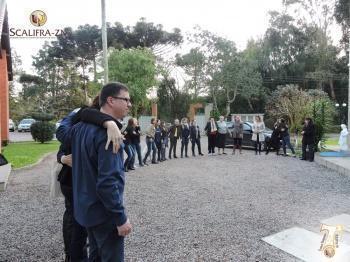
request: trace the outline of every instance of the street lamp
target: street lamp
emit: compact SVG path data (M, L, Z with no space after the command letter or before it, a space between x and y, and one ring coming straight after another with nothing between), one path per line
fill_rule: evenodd
M346 124L347 120L346 122L346 114L345 110L346 112L347 103L343 102L344 103L339 104L341 103L336 103L335 106L339 111L340 117L341 122Z

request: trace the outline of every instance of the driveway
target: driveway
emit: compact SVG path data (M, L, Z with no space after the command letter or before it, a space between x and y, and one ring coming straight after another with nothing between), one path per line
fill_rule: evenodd
M338 214L349 213L350 186L350 178L311 163L273 154L257 156L250 150L241 155L204 156L200 157L170 160L159 164L137 169L127 173L127 180L125 196L128 215L134 227L134 231L126 241L126 261L244 261L263 262L300 261L294 257L262 241L261 238L295 226L301 227L318 233L321 220ZM61 261L63 256L63 247L61 233L61 224L64 207L62 199L54 200L49 199L49 174L54 154L35 167L27 170L20 170L12 173L7 191L0 193L0 261Z

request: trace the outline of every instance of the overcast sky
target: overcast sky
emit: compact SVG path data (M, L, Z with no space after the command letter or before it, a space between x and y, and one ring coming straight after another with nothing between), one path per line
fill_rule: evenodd
M183 33L190 32L196 24L202 28L209 30L234 41L240 49L244 48L249 39L258 37L263 35L268 25L269 18L267 14L269 10L281 10L281 0L179 0L175 1L163 0L130 0L126 1L110 0L106 0L107 21L112 23L118 21L125 25L134 25L141 17L145 17L147 21L162 24L166 30L170 30L175 27L180 28ZM101 21L100 0L30 0L7 0L10 28L34 28L29 21L29 16L32 11L37 10L42 10L47 14L48 18L47 24L43 28L55 29L69 26L73 28L86 23L100 25ZM36 54L46 39L17 39L11 38L11 45L23 59L23 68L28 71L31 66L32 61L31 56Z

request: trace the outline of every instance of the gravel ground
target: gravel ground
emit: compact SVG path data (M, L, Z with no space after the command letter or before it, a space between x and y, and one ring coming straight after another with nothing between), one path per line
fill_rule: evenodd
M316 232L319 228L320 220L343 213L350 213L349 203L350 193L350 178L320 167L315 163L304 162L290 157L278 157L274 154L255 156L252 151L244 151L244 155L207 156L167 161L161 164L153 165L127 173L126 202L129 217L135 229L126 242L126 261L246 261L261 262L300 261L264 242L260 238L282 231L295 225ZM50 163L55 158L51 156L35 168L13 172L7 191L0 193L0 261L62 261L63 247L61 233L61 219L63 208L63 200L50 200L48 196L48 187Z

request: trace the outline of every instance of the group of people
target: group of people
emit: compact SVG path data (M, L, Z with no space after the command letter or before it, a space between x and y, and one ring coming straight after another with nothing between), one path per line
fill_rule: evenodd
M266 153L267 155L270 151L272 149L276 150L276 154L279 155L280 148L282 141L283 155L286 156L287 154L287 146L291 151L293 157L296 157L295 150L291 143L290 138L289 127L284 119L279 119L274 125L273 131L271 136L272 137L266 140ZM307 160L311 162L315 161L314 160L315 142L315 137L316 135L315 130L315 126L311 118L305 118L303 128L301 132L302 138L302 153L301 160Z
M291 143L289 129L288 125L284 119L280 119L275 123L271 136L265 136L265 124L260 116L256 116L252 125L252 130L251 139L254 145L256 155L261 155L262 149L262 144L265 143L266 147L266 156L272 149L276 150L276 154L279 155L281 145L283 149L283 155L287 156L287 146L291 151L293 157L296 157L295 150ZM215 121L214 117L211 117L205 128L208 138L208 151L209 155L215 155L215 147L218 147L218 154L225 154L226 139L229 134L233 139L233 149L232 154L234 154L238 148L241 155L242 153L243 129L243 123L240 116L234 116L232 130L229 129L225 120L224 116L220 116L219 121ZM315 127L311 118L306 118L304 124L302 132L302 155L301 160L305 160L314 161L315 133Z
M203 156L201 145L201 131L195 120L190 122L185 117L180 121L176 119L173 125L167 127L165 122L152 118L151 122L145 133L147 152L143 159L141 152L141 131L138 122L135 118L130 118L124 130L122 123L122 119L127 116L131 107L131 102L127 86L120 83L110 83L103 86L99 96L95 98L91 106L75 110L62 120L60 125L56 132L56 136L61 144L56 160L63 165L58 177L65 200L65 211L63 217L63 235L66 261L124 261L124 237L131 233L132 227L127 217L123 201L123 196L125 181L125 172L135 169L136 155L140 166L148 165L148 158L151 157L151 163L155 164L173 158L177 158L177 142L181 139L181 157L189 157L188 146L191 140L192 157L196 156L195 147L197 146L198 155ZM220 116L218 121L211 117L204 129L208 137L208 155L215 155L215 147L218 147L218 154L225 154L226 138L228 134L232 136L234 141L233 154L238 150L242 153L243 128L244 124L238 115L234 117L233 130L229 129L224 117ZM256 154L261 154L262 143L267 142L266 155L273 147L279 152L281 139L284 155L287 146L295 153L290 141L288 126L282 118L275 125L271 138L268 142L264 136L265 125L260 116L256 116L252 128L252 138L254 142ZM311 119L307 118L302 132L303 138L303 152L302 159L313 161L315 129ZM87 237L89 241L89 254L87 254ZM124 150L127 157L124 161Z

